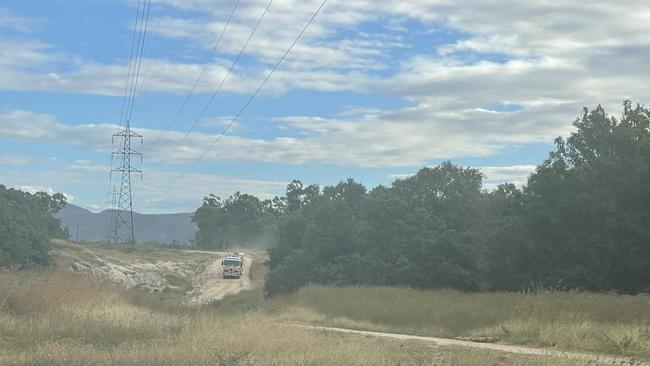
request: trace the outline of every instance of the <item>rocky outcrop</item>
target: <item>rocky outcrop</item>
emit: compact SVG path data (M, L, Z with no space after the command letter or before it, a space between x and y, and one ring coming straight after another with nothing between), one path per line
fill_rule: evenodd
M167 261L150 262L136 261L120 264L108 262L97 256L94 261L78 261L71 264L70 269L75 272L83 273L94 279L106 281L116 284L126 289L135 288L142 288L152 292L162 291L166 289L176 289L178 288L169 283L166 277L171 275L176 277L187 278L192 278L196 277L196 273L188 266L178 263Z

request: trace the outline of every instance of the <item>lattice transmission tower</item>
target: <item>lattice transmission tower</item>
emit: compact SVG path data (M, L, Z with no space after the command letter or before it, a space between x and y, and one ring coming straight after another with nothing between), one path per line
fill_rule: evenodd
M106 210L109 214L110 219L110 223L107 229L106 236L106 241L110 243L113 239L115 216L115 210L117 206L117 194L116 187L111 184L110 190L107 194L106 205Z
M111 180L113 173L119 173L121 179L118 184L119 190L116 195L115 206L112 212L113 216L111 221L112 229L112 235L111 240L114 244L127 243L135 243L135 238L133 216L132 191L131 183L132 175L138 173L142 179L142 171L132 167L132 157L137 155L142 163L142 154L132 148L132 139L143 141L142 135L133 132L130 127L130 121L126 120L125 129L113 135L113 144L118 146L117 150L113 151L111 160L113 165L117 161L117 166L111 169Z
M132 148L132 140L140 140L141 145L143 141L143 136L131 130L131 121L137 90L144 48L151 5L151 0L139 0L137 9L135 26L131 46L131 51L120 119L123 123L124 128L112 136L113 144L118 149L113 151L111 157L111 185L113 173L119 173L120 179L115 185L116 197L111 219L111 240L114 244L125 243L135 243L135 234L133 214L133 206L132 175L137 174L142 178L142 171L132 166L134 156L138 156L142 164L142 154Z

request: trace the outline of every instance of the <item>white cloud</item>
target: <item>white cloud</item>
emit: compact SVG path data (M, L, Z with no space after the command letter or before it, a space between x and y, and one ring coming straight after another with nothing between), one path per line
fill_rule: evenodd
M312 88L331 91L357 89L355 81L370 70L383 69L389 59L383 52L387 49L406 46L393 37L365 33L341 39L330 39L340 26L354 27L362 19L356 16L330 15L323 13L301 40L265 91L283 92L291 88ZM251 93L295 38L320 1L276 1L247 50L246 57L253 60L244 67L237 67L223 88L223 92L240 93ZM54 64L27 71L12 61L12 67L0 71L0 88L7 90L38 90L76 92L105 95L121 95L127 72L126 60L102 64L68 55L67 60L74 60L73 67L66 67L66 71L57 70ZM200 71L204 57L224 25L222 14L217 14L213 20L206 20L202 17L185 19L168 17L161 19L160 34L166 37L183 39L191 51L201 55L190 63L162 59L142 60L147 73L139 92L165 92L180 93L189 89ZM196 92L213 91L220 83L233 58L238 52L265 5L261 2L253 1L242 4L222 43L218 55L208 69ZM10 44L11 53L5 59L12 60L22 53L29 57L54 60L62 58L40 43L15 41ZM200 10L228 9L232 5L218 2L179 3L175 6Z
M45 142L53 144L66 144L78 146L94 150L103 151L110 151L111 147L110 136L118 130L119 126L110 124L94 124L72 125L59 122L52 115L46 114L39 114L21 110L13 110L5 113L0 113L0 139L37 142Z
M619 101L622 96L640 97L648 95L638 77L647 74L645 63L650 43L650 25L646 20L650 12L645 1L604 2L586 5L579 1L549 2L527 2L501 1L494 2L419 0L406 2L391 0L381 2L363 0L329 3L268 87L270 91L282 92L294 88L334 91L339 90L379 93L387 92L410 98L438 98L442 95L463 100L466 108L480 107L483 100L490 98L497 102L507 99L531 103L547 100L587 100L581 104L590 104L603 95ZM289 44L321 1L275 1L246 53L256 61L244 68L238 68L225 88L225 92L248 93ZM0 69L0 88L12 90L49 90L120 95L126 74L126 60L107 64L100 64L67 56L76 62L71 71L62 72L51 66L28 72L20 68ZM173 0L158 4L182 9L184 18L168 16L161 19L160 35L180 39L202 60L223 26L233 1L215 0ZM255 0L241 3L215 60L198 91L205 92L214 89L266 4L266 0ZM151 69L141 91L163 91L177 93L187 90L200 70L201 62L182 62L157 59L145 62ZM441 45L437 50L413 49L400 60L402 66L395 75L385 75L386 66L397 64L391 50L412 46L404 38L400 29L407 20L419 21L428 29L450 28L463 34L460 40ZM16 66L17 61L42 62L54 57L51 47L35 41L13 41L0 48L12 50L0 59ZM358 26L370 21L388 24L384 31L366 32L358 30ZM507 56L506 64L489 61L493 54ZM604 84L614 89L608 93L594 90ZM477 56L467 58L464 52L475 52Z
M19 155L9 154L0 155L0 165L11 166L22 166L34 164L52 163L58 161L58 158L51 156L49 157L35 156Z
M0 165L16 165L16 166L32 164L33 163L37 161L34 158L25 156L11 155L0 155Z
M89 172L99 172L106 173L110 171L111 167L103 164L98 164L88 160L76 160L72 165L67 168L74 171Z
M10 90L35 91L78 92L92 94L115 96L123 95L128 66L124 64L99 64L87 61L80 61L72 71L58 72L45 68L40 71L25 71L17 67L0 69L0 89ZM148 65L148 75L141 85L140 92L157 92L162 91L176 93L181 93L189 89L198 75L202 65L177 63L161 60L144 60ZM208 67L203 80L198 86L197 92L213 91L224 76L226 70L225 66L218 64ZM242 80L235 71L229 78L230 82L224 85L224 92L243 92L252 88L251 80ZM25 50L23 58L33 58L35 62L40 57L46 58L49 56ZM17 55L10 59L12 64L21 62Z
M294 164L311 163L371 167L392 167L421 165L433 160L472 156L478 157L492 155L508 145L551 141L556 135L566 135L571 129L570 120L563 118L567 107L562 105L554 109L535 107L516 112L501 113L478 109L468 110L445 109L441 106L425 104L392 112L369 111L341 119L327 119L319 117L292 116L274 119L282 126L299 136L283 136L265 139L259 138L246 138L233 135L225 135L208 155L203 158L207 161L231 160ZM56 121L52 116L21 111L13 111L0 116L0 138L73 145L100 152L111 151L109 136L119 129L114 124L91 124L69 125ZM189 164L202 155L215 141L217 133L194 132L188 135L184 143L170 158L172 163ZM180 132L170 131L155 144L146 143L138 148L144 155L146 161L161 161L185 134ZM108 167L78 160L70 169L90 171L108 171ZM152 139L161 134L160 130L134 129L139 133ZM574 116L580 110L576 107L573 111Z
M272 198L277 195L282 195L288 183L283 181L271 181L246 179L224 176L216 174L190 173L173 183L167 184L177 176L177 173L152 169L146 171L146 178L141 182L135 182L136 204L145 210L151 212L158 212L193 211L200 206L203 198L210 193L222 197L228 197L236 191L253 194L262 199Z
M65 197L67 202L71 203L75 200L74 196L68 193L62 192L58 192L50 187L39 186L29 185L19 186L15 188L33 194L40 192L44 192L50 195L57 193L61 193Z
M82 206L92 212L97 213L102 212L104 208L96 204L95 204L89 203L91 204L86 204Z
M530 175L535 171L536 167L535 165L515 165L513 166L493 166L479 167L478 169L485 174L486 178L484 181L484 188L491 190L496 188L499 184L506 183L512 183L520 187L525 185Z
M217 129L221 131L225 127L229 126L234 116L221 116L219 117L203 118L203 122L201 122L201 126L206 127L211 127ZM233 131L235 127L234 125L231 130L228 131Z
M0 66L2 73L8 72L7 67L23 68L27 66L43 65L47 63L61 60L61 56L54 52L52 45L32 40L16 40L8 39L4 37L0 37Z
M483 189L492 190L496 189L499 184L506 183L512 183L520 187L526 184L529 176L535 171L536 167L535 165L515 165L511 166L494 166L472 167L482 172L485 176L483 183ZM391 174L389 177L396 180L408 178L414 176L416 173Z
M25 32L29 31L32 21L31 19L14 15L8 10L4 8L0 7L0 28L8 28L20 31Z
M154 169L148 169L145 173L143 180L137 179L132 180L134 203L134 209L139 212L149 213L193 211L201 205L203 197L211 193L225 198L237 191L253 194L261 198L271 198L276 195L282 195L288 182L245 179L214 174L196 173L191 173L171 184L165 185L177 176L177 172ZM36 171L16 171L6 170L2 172L3 183L33 193L41 191L51 194L58 192L55 187L65 187L69 190L73 190L84 196L88 187L93 185L95 190L99 189L99 193L108 193L111 187L106 185L108 176L93 171L73 169L69 167L63 170L43 169ZM63 193L69 201L96 211L102 207L92 202L86 202L67 193ZM47 182L48 186L33 185L38 182ZM117 183L115 177L112 184Z
M479 168L486 176L488 180L501 181L511 181L516 180L520 181L524 178L526 178L535 171L536 167L535 165L516 165L512 166L488 166Z

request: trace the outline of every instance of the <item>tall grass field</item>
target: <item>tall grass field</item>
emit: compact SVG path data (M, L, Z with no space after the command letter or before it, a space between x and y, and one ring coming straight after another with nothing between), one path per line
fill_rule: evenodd
M485 341L552 347L561 349L589 351L635 357L650 360L650 295L628 296L571 292L503 293L467 293L452 291L381 287L353 287L343 288L312 286L302 289L290 296L271 300L271 308L288 320L347 328L381 331Z
M418 343L383 340L356 336L312 331L286 324L285 318L295 315L297 305L336 318L361 316L353 310L354 303L340 302L340 309L333 298L318 305L320 296L351 296L350 300L367 291L379 291L373 296L389 290L308 288L291 297L264 301L259 288L230 297L227 302L197 308L157 307L158 296L139 295L136 300L127 292L71 274L55 271L36 273L0 273L0 365L42 366L133 365L180 366L211 365L501 365L565 366L580 364L573 360L504 354L486 351L434 347ZM366 317L380 307L368 308L365 321L381 323L381 318ZM406 324L413 321L413 317L400 317ZM416 299L403 299L416 308ZM391 323L385 318L386 327ZM299 303L289 305L295 299ZM463 295L456 294L461 301Z

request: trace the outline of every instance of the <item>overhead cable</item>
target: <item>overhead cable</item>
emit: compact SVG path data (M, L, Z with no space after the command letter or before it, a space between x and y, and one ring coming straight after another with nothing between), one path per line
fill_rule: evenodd
M269 0L269 1L264 11L257 22L236 58L232 62L229 69L212 95L208 102L201 111L198 116L179 142L174 147L165 157L162 161L168 160L171 155L180 147L188 136L194 129L212 104L224 85L246 49L268 11L273 1L274 0Z
M186 105L194 93L206 70L218 48L225 33L230 24L232 19L235 12L238 7L240 0L236 0L228 18L217 40L212 48L207 60L204 64L198 76L190 90L186 95L180 107L165 128L160 134L154 142L154 145L162 139L176 121L184 109Z
M192 169L208 154L240 117L259 93L263 88L274 73L284 61L288 55L304 34L317 16L326 4L328 0L324 0L289 47L285 51L283 55L250 97L235 116L231 120L229 123L206 150L196 159L182 172L163 186L168 186L177 181L187 174Z

